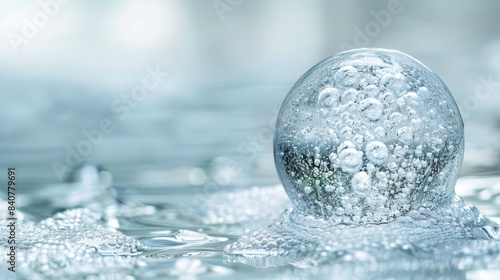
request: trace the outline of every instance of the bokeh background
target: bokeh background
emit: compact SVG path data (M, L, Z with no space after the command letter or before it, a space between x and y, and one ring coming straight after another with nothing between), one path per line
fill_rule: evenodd
M380 47L400 50L418 59L438 74L451 90L462 112L466 129L466 153L463 175L499 173L500 127L500 16L500 1L349 1L219 0L197 1L91 1L71 0L13 1L1 0L0 5L0 168L18 167L18 180L21 186L38 188L63 181L68 172L54 172L56 162L72 168L66 161L68 148L76 150L78 144L86 139L81 130L93 131L105 117L113 123L114 131L103 134L103 140L92 146L92 151L77 161L99 164L112 173L115 184L136 186L146 185L187 187L213 181L222 186L244 186L277 183L272 154L272 130L277 111L289 89L304 72L321 60L347 48L362 47ZM162 72L161 81L142 101L130 103L128 114L118 113L113 108L114 102L124 103L136 87L141 85L151 69Z
M235 196L224 191L278 184L272 153L272 141L275 118L285 96L297 79L320 60L350 48L373 47L397 49L418 59L439 75L452 92L464 118L466 138L465 158L457 192L487 215L500 222L500 19L500 1L405 0L353 1L303 0L124 0L94 1L72 0L0 0L0 181L6 182L6 167L17 167L17 206L27 221L38 221L64 209L82 206L107 215L108 224L127 235L160 246L146 254L154 257L146 270L138 272L141 277L173 275L235 272L227 278L250 278L284 275L282 269L261 270L225 262L221 252L225 244L236 240L243 227L266 226L281 213L271 211L288 207L285 195L276 188L263 188L273 200L249 207L255 197ZM175 246L154 239L177 233L178 229L204 232L208 236L228 236L227 242L187 245L181 242ZM222 209L229 220L217 226L194 220L178 206L182 203L196 207L200 204L217 212L226 205L248 205L235 209ZM498 279L499 270L456 271L470 279ZM66 184L73 168L87 163L98 165L110 172L96 173L91 164L81 170L75 184ZM209 263L223 269L216 272ZM2 189L0 203L6 199ZM256 187L249 194L259 194Z

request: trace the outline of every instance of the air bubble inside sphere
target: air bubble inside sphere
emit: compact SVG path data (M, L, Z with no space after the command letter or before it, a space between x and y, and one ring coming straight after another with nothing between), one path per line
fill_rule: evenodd
M463 123L457 106L449 90L436 74L414 58L397 51L380 49L358 49L340 53L317 64L299 79L290 91L282 105L276 125L274 149L276 167L285 189L295 206L295 211L339 223L377 223L389 221L412 210L423 207L432 209L449 202L454 198L454 186L460 170L463 156Z

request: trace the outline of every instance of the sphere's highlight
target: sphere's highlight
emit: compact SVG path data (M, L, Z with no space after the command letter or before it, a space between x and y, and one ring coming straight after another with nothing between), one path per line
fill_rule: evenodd
M378 49L358 49L337 54L319 63L302 76L290 91L282 105L276 126L274 148L276 167L285 189L295 206L296 211L330 220L335 223L361 224L386 222L420 207L431 209L451 201L454 195L454 186L460 170L463 156L463 123L457 106L449 90L436 74L415 59L398 51Z

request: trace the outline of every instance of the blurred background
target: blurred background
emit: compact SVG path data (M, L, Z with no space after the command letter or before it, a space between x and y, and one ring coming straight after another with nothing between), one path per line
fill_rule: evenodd
M36 0L16 1L0 0L0 170L17 167L18 217L38 221L64 209L82 206L105 215L109 226L153 246L138 259L149 264L138 278L156 276L212 273L218 276L229 274L228 279L284 275L281 270L259 270L225 261L222 247L236 240L242 229L269 225L290 204L280 186L271 187L279 182L274 166L272 143L275 119L285 95L301 75L318 62L343 50L366 47L397 49L418 59L438 74L452 92L463 116L466 136L465 159L457 192L487 215L493 216L500 222L500 38L500 1L439 1L383 0L379 1L277 0L207 0L203 1L129 0L90 1L74 0ZM469 279L497 279L497 271L466 272ZM7 216L4 189L0 194L0 215ZM87 163L101 166L106 172L89 165L72 174L72 169ZM180 207L182 203L197 209L194 214ZM236 195L221 190L250 189ZM0 171L0 181L7 182L6 171ZM25 273L30 280L35 267ZM195 237L206 233L200 242ZM67 181L77 184L60 184Z
M342 50L361 47L379 47L400 50L418 59L438 74L451 90L462 112L466 129L466 153L463 175L488 174L499 172L500 90L500 2L490 1L321 1L247 0L167 1L87 1L71 0L11 1L1 0L0 5L0 167L17 166L19 183L26 188L61 182L67 177L71 168L84 162L92 162L103 166L113 174L115 183L124 185L179 186L201 185L213 180L219 185L243 186L277 183L272 153L272 133L275 117L283 99L295 81L317 62Z

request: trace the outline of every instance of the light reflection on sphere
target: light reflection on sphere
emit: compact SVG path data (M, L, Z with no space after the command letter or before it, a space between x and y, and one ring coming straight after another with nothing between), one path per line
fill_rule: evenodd
M298 211L331 220L335 223L357 224L386 222L420 207L433 208L450 201L454 194L454 186L459 173L463 155L463 123L458 109L450 92L437 75L412 57L396 51L379 49L358 49L337 54L317 64L301 77L288 94L281 108L276 125L274 149L277 170L286 191Z

